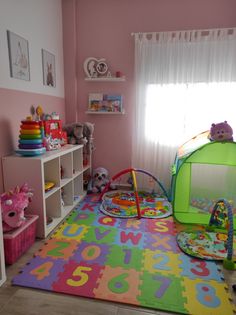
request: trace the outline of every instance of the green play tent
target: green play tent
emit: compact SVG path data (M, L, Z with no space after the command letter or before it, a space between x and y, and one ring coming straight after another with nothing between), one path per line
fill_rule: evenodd
M209 224L211 210L218 199L225 198L230 202L234 213L236 213L236 142L210 142L207 137L208 133L207 131L185 143L178 151L173 169L172 186L172 198L174 217L180 222L194 224ZM236 226L236 217L234 217L234 230Z

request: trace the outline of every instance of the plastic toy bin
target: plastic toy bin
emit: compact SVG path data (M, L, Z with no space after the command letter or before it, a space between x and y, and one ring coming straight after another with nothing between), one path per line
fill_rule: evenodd
M23 253L29 249L34 242L35 241L36 233L36 225L38 217L37 215L26 215L26 220L24 224L18 228L9 232L3 234L4 245L5 259L6 264L13 264Z

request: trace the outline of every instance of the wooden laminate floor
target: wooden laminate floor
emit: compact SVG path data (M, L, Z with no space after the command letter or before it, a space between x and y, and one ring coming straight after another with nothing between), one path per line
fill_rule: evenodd
M7 280L0 289L0 315L148 315L152 314L159 315L175 314L173 313L162 312L139 307L134 307L123 304L121 304L73 296L27 288L20 287L11 285L11 280L24 265L30 260L34 253L43 245L44 241L37 240L27 253L20 258L14 265L7 267ZM236 271L224 271L226 281L229 285L231 291L232 284L236 283ZM236 304L236 293L232 293L234 303Z

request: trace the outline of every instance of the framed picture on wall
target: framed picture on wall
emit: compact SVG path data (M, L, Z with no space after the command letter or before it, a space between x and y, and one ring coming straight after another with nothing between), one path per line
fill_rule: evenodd
M29 56L28 41L22 37L8 30L7 31L8 49L9 53L9 57L10 73L11 77L15 78L29 81L30 79L30 71Z
M43 75L43 84L47 86L55 87L56 85L56 80L55 61L55 55L43 49L42 50L42 57Z

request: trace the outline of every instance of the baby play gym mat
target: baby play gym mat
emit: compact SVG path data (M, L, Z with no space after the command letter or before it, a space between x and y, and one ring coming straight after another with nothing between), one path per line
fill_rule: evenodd
M114 217L128 218L137 217L137 202L134 191L125 191L119 190L105 193L102 198L102 203L100 209L104 214ZM170 203L166 199L162 198L156 193L150 193L143 191L138 191L138 200L140 211L141 217L146 218L163 218L168 216L172 214L172 207Z

